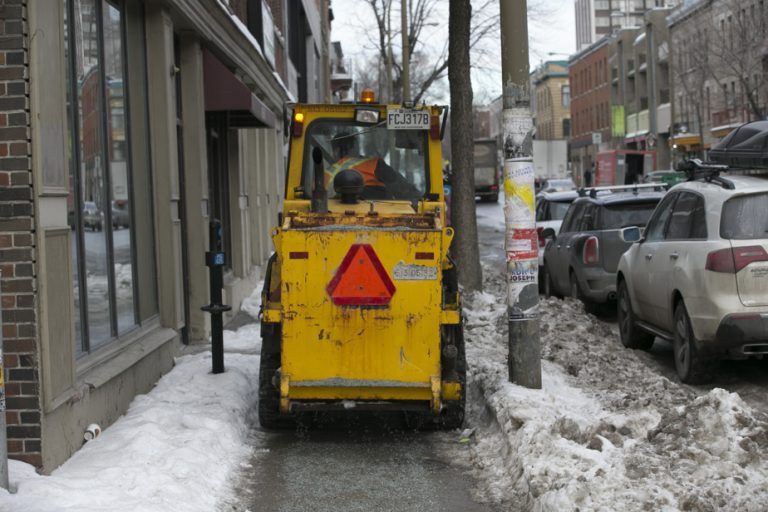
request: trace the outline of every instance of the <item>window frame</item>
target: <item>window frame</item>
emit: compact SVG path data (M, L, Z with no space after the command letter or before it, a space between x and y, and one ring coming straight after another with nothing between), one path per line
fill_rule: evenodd
M129 96L128 54L127 49L128 32L125 0L93 0L94 12L96 54L98 65L99 134L99 155L104 170L100 178L104 191L102 208L105 245L109 336L95 343L91 338L89 322L89 303L87 283L87 259L82 210L86 202L82 194L82 184L84 177L82 171L82 96L79 91L76 52L82 49L77 43L78 34L75 28L75 0L64 0L66 15L65 37L68 50L65 56L68 78L67 90L71 100L68 105L67 128L70 132L71 148L70 172L74 214L74 234L76 243L78 300L77 312L80 324L79 338L75 340L75 358L80 360L110 347L123 338L131 337L141 328L140 297L138 282L135 212L135 199L133 179L133 152L131 132L131 104ZM130 251L133 323L121 329L117 300L117 286L115 272L115 242L112 229L113 179L110 166L115 160L112 149L112 118L109 111L110 93L107 75L105 32L105 3L118 10L120 14L119 26L122 91L122 109L124 141L124 160L126 167L126 183L129 206Z

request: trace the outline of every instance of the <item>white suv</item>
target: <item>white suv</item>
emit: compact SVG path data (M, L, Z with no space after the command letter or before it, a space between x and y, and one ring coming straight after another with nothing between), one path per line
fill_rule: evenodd
M705 178L679 184L672 188L654 211L641 238L639 228L627 228L621 232L625 241L638 240L621 257L617 272L618 320L622 343L629 348L650 349L656 336L672 341L676 370L682 382L703 383L713 378L719 359L740 359L768 354L768 178L744 175L720 176L715 170Z

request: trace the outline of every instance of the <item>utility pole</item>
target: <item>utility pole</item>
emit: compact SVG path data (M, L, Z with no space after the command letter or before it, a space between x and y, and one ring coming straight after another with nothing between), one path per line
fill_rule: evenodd
M393 0L388 0L386 11L387 19L387 58L386 63L387 85L387 92L388 96L387 101L394 104L393 78L392 70L393 64L392 41L391 20L391 5Z
M402 0L401 9L401 21L402 43L402 78L402 102L410 101L410 95L409 50L409 40L407 26L408 0Z
M510 381L529 388L541 389L541 363L538 310L538 239L535 226L534 168L532 154L533 124L530 101L527 12L527 0L500 0L503 112L505 216L506 228L505 243L507 267L509 337L508 369Z

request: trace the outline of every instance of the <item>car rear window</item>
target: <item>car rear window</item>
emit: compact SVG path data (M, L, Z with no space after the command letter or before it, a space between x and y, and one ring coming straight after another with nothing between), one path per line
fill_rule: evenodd
M647 223L657 203L658 202L650 202L648 203L639 203L625 204L607 205L603 207L601 222L601 229L619 229L632 226L644 227Z
M561 220L564 218L567 211L572 201L568 201L566 202L551 202L549 207L550 211L550 220Z
M730 199L724 204L722 213L720 230L722 238L743 240L768 238L768 192L739 196Z

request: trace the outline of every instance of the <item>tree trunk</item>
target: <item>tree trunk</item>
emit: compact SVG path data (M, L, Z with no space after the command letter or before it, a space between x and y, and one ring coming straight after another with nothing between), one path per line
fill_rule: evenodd
M448 70L451 100L451 115L452 195L452 223L455 230L455 236L452 246L452 254L458 266L459 281L466 291L482 290L482 272L480 264L475 205L473 151L473 96L470 75L469 45L471 10L470 0L450 0L449 17L449 45Z

